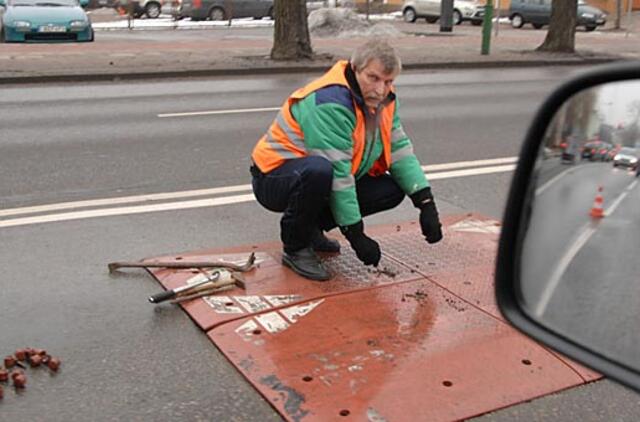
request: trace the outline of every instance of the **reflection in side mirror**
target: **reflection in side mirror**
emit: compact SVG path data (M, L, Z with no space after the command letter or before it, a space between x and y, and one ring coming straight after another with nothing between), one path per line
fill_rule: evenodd
M514 180L505 217L505 228L501 240L496 277L497 298L505 317L524 332L605 374L640 390L640 282L640 206L639 166L640 144L640 81L638 67L618 66L571 81L555 93L542 108L529 133Z
M528 220L523 238L521 261L521 289L523 305L528 312L554 330L604 355L613 357L628 365L638 364L640 341L637 330L640 325L640 286L637 282L640 274L640 232L635 237L629 232L631 224L640 227L640 191L636 177L640 139L640 81L607 84L587 89L571 97L556 113L547 131L542 147L548 154L540 154L535 166Z

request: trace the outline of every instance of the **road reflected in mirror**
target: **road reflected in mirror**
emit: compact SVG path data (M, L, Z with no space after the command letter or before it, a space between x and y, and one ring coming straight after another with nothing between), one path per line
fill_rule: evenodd
M548 128L537 159L531 184L528 191L522 235L524 240L521 252L519 296L525 311L544 325L569 339L584 343L588 348L636 369L640 367L640 337L637 330L640 325L640 197L638 156L640 152L640 81L628 81L598 86L581 92L574 96L559 109Z

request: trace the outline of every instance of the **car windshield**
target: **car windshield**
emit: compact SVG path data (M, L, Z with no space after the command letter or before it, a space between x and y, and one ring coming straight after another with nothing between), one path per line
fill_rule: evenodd
M632 155L636 155L636 150L632 148L623 148L618 152L621 154Z
M78 0L9 0L8 4L12 6L50 6L54 7L59 6L78 6Z

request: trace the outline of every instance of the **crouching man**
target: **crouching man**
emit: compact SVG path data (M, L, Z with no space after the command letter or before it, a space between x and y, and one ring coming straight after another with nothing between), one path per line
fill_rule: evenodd
M366 265L378 266L381 256L379 244L365 234L362 217L397 207L407 194L420 211L421 230L429 244L437 242L442 238L441 226L430 186L413 151L413 147L401 124L393 83L401 69L401 61L391 46L383 40L371 40L355 50L350 61L339 61L323 76L291 94L264 136L259 140L253 151L251 169L253 190L258 202L268 210L283 213L280 224L283 247L283 264L304 277L319 281L328 280L330 275L315 252L339 252L341 245L323 234L338 226L360 260Z

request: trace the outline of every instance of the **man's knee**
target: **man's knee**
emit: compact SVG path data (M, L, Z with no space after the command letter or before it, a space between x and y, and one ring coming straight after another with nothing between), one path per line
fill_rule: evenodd
M309 180L322 191L330 191L333 177L333 168L331 162L323 157L311 156L307 158L305 173L306 178Z

